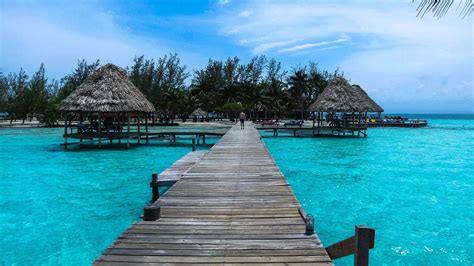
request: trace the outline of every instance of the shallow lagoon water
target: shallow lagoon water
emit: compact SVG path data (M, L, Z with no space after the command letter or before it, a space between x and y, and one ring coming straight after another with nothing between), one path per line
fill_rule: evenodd
M152 145L132 146L128 151L122 146L105 146L100 150L92 147L65 151L60 145L62 129L34 129L0 129L0 265L20 264L73 265L89 265L117 237L134 221L139 219L143 208L151 198L149 184L152 172L161 172L191 150L190 144L183 141L171 147L166 143ZM207 138L208 146L199 146L198 149L208 149L217 139Z
M368 130L369 137L365 139L268 137L264 140L280 168L288 180L305 210L315 216L316 229L323 243L327 246L354 234L354 225L363 224L376 228L376 247L371 253L370 261L375 265L387 264L418 265L473 265L474 258L474 120L442 120L432 119L428 128L413 129L395 128L377 128ZM349 265L353 263L352 257L336 260L336 265Z
M371 262L375 265L387 264L418 265L472 265L474 260L473 208L474 190L474 120L442 120L432 119L429 128L417 129L385 128L368 130L369 137L365 139L317 138L264 138L265 142L305 209L316 216L316 229L326 246L354 234L354 224L365 224L376 228L376 249L371 252ZM147 146L134 146L127 151L121 147L87 148L64 151L58 144L62 142L62 129L0 129L0 236L0 264L43 264L88 265L122 232L141 215L142 208L150 198L149 180L152 171L160 172L191 150L188 143L171 147L166 143ZM352 258L336 260L336 265L352 265Z

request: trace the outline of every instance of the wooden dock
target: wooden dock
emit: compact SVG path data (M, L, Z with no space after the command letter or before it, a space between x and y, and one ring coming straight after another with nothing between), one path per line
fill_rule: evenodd
M367 137L367 132L366 134L367 127L346 127L348 128L322 126L318 127L301 126L262 126L258 125L255 129L271 132L273 132L273 136L279 136L279 133L283 133L287 135L293 135L294 137L307 136L312 136L316 137L321 136L328 137L332 136L337 137Z
M194 151L196 152L191 152L186 155L177 161L171 166L159 174L157 178L157 182L164 184L168 184L176 182L180 180L182 176L186 173L208 153L208 151Z
M142 263L153 264L219 265L230 264L270 264L282 265L301 264L312 265L319 264L323 265L333 264L328 253L337 255L334 250L326 250L313 230L313 218L303 211L292 190L264 145L257 130L251 124L241 131L238 125L230 129L208 153L193 166L182 174L180 179L165 194L144 210L145 221L134 222L96 261L96 265L126 265ZM352 254L355 249L351 247L345 249L346 255ZM344 240L354 246L356 240Z

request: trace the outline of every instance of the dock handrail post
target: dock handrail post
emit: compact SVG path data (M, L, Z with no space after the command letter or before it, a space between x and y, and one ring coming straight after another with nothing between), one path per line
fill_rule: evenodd
M369 250L374 247L375 230L362 225L355 225L355 236L354 259L354 266L367 266L369 259Z
M151 189L152 187L152 202L155 202L159 197L159 192L158 177L158 173L154 172L156 173L152 173L152 178L150 184Z
M305 235L313 235L314 233L314 219L313 215L309 214L307 214L305 220L306 226L305 231Z
M161 214L161 211L159 206L155 205L151 205L149 206L144 208L143 220L146 221L155 221L159 219Z
M196 151L196 139L194 138L192 138L192 150L193 152Z

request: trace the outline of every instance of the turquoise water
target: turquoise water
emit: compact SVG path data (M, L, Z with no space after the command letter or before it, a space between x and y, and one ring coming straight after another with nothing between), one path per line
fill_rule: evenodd
M354 234L354 224L364 224L376 228L376 247L371 253L371 261L374 265L387 264L418 265L470 265L474 263L473 233L474 199L474 120L445 120L429 119L430 127L419 129L386 128L368 130L369 137L365 139L315 138L263 138L306 210L315 215L317 231L326 246ZM88 265L133 221L138 219L142 208L150 198L149 180L152 171L160 172L191 150L189 144L181 144L171 147L166 143L140 147L134 146L128 150L115 146L102 149L87 148L64 151L60 146L62 129L0 129L0 260L0 264L47 264ZM338 265L352 264L352 257L336 261Z
M375 265L387 264L416 265L474 265L474 120L430 119L428 128L414 129L392 128L382 128L368 129L369 138L363 139L317 138L264 138L265 142L282 171L289 181L299 200L307 211L315 215L316 229L324 244L329 245L354 234L354 224L364 224L376 229L376 247L371 253L370 261ZM336 260L336 265L350 265L354 262L352 257Z
M93 148L73 149L66 151L60 146L62 129L0 129L0 265L20 264L25 265L37 264L58 265L88 265L122 232L129 226L132 221L138 220L143 208L151 198L149 184L152 171L160 172L191 150L189 143L177 144L171 148L167 143L147 146L133 146L128 150L124 150L123 146L105 146L100 150ZM211 144L216 140L208 138L207 142ZM206 146L199 149L206 149L210 146Z

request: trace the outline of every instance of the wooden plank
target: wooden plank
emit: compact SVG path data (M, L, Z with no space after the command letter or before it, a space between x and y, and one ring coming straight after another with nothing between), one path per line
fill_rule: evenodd
M305 236L305 222L301 215L301 207L288 184L261 140L257 130L250 125L244 131L237 126L233 127L208 152L193 163L198 156L194 153L193 157L184 157L160 174L159 180L172 180L176 182L163 197L157 200L154 204L160 207L160 218L155 221L142 221L133 223L97 260L96 264L112 265L145 264L198 264L202 265L223 264L263 264L267 263L287 265L295 264L330 265L331 260L317 235Z

